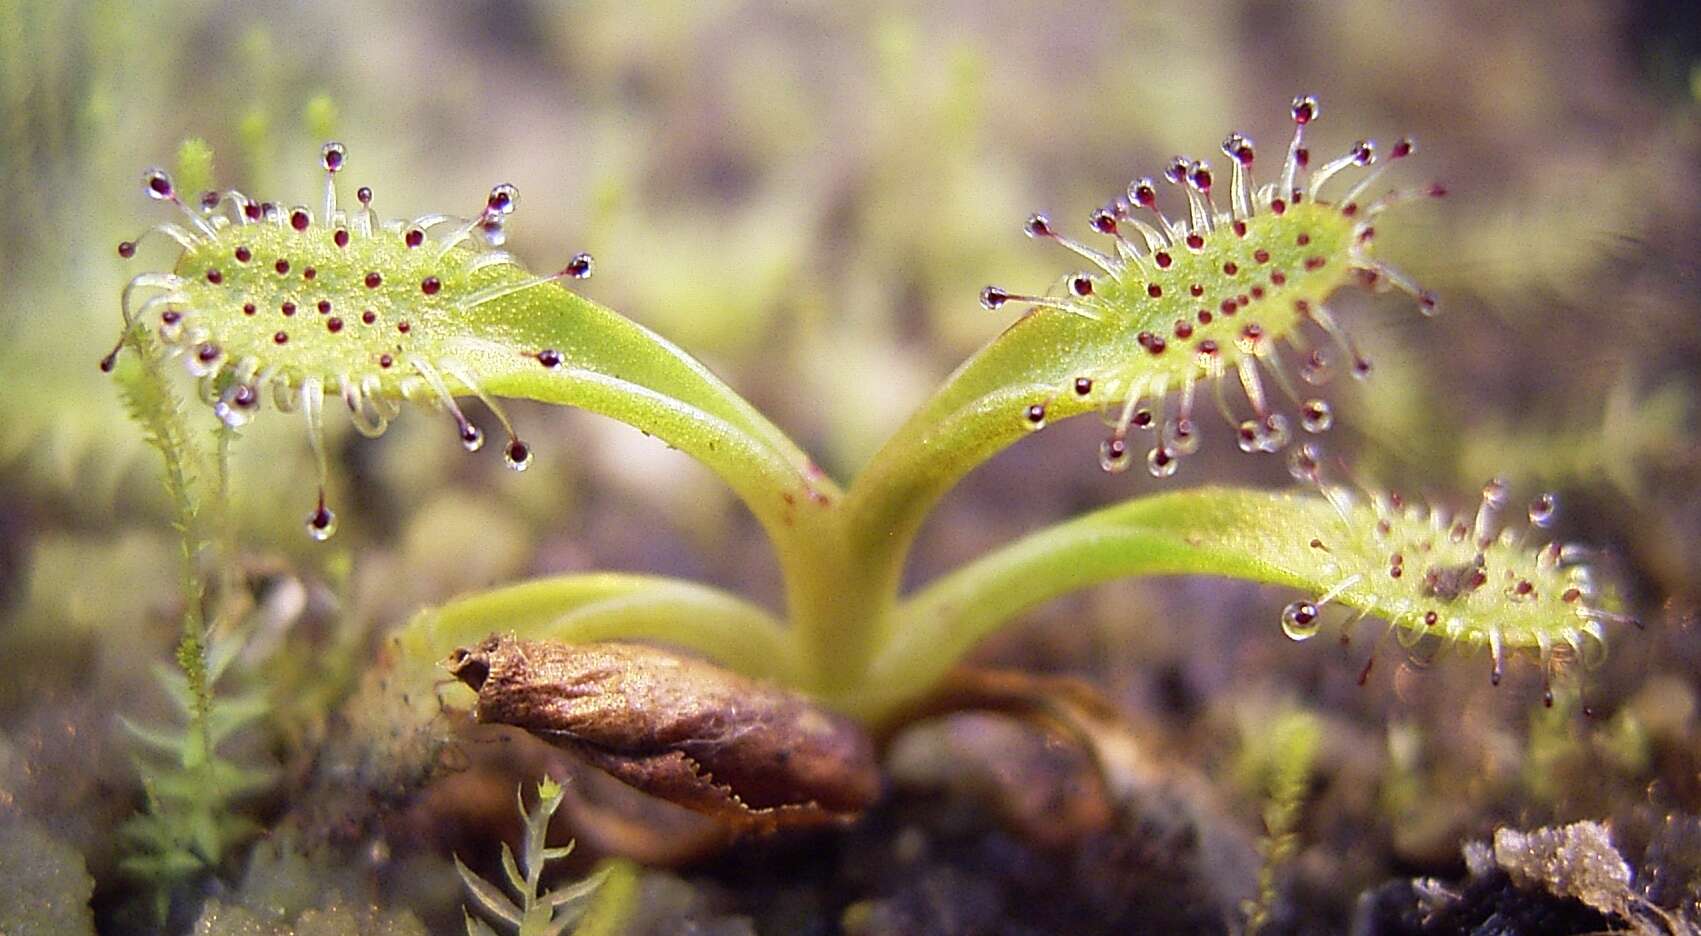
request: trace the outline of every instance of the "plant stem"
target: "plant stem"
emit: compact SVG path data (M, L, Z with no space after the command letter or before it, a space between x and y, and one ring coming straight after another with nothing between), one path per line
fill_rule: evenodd
M1304 562L1304 537L1339 520L1322 499L1295 494L1226 488L1212 486L1140 498L1042 530L985 555L928 586L896 611L894 634L871 669L869 685L888 689L857 701L856 714L872 722L936 683L972 646L1020 612L1081 588L1129 576L1189 574L1215 575L1293 587L1318 588L1319 567ZM1299 549L1267 542L1278 533L1298 538Z
M174 511L173 526L180 536L179 579L184 608L180 640L175 655L194 700L190 730L199 740L203 757L211 753L208 713L210 702L205 643L206 627L205 613L206 589L200 570L200 555L206 544L202 530L202 511L194 486L197 465L205 461L188 428L179 395L165 375L160 347L140 330L129 338L139 361L123 387L132 416L143 425L149 442L162 456L164 483Z
M842 503L842 491L797 445L701 363L660 336L606 308L562 289L534 289L503 299L501 341L467 337L448 344L445 355L465 364L488 394L577 407L619 420L694 457L721 477L760 522L775 547L795 605L811 603L803 582L820 562L817 554L826 525L822 520ZM562 364L549 369L515 348L549 348L559 352Z
M829 701L861 686L885 628L881 624L891 605L890 597L881 592L870 575L870 568L848 544L848 522L855 518L842 507L830 507L807 518L799 534L781 546L787 585L787 611L808 689Z
M875 455L851 487L846 503L848 551L859 558L861 576L874 600L876 618L883 622L880 640L892 639L890 609L895 604L908 556L921 525L941 497L973 469L1032 432L1022 415L1029 405L1046 401L1047 420L1053 422L1089 411L1089 405L1056 389L1068 384L1079 362L1060 350L1089 344L1092 322L1070 315L1027 316L963 364Z

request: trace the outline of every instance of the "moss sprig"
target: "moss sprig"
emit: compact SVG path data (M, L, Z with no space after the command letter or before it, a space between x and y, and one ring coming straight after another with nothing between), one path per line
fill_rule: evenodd
M519 899L518 903L503 893L503 888L476 875L456 855L455 866L475 905L486 915L512 929L516 936L559 936L580 920L592 906L591 899L610 872L606 869L556 889L539 890L546 863L564 858L573 852L574 843L552 848L546 845L550 821L566 794L561 784L546 776L536 783L536 805L526 808L522 788L516 790L516 804L523 822L522 848L518 858L505 841L501 846L501 859L507 885ZM464 917L468 936L496 936L496 929L467 912Z
M259 825L242 811L242 802L267 789L275 780L274 771L226 757L218 750L236 734L267 716L271 707L260 690L219 694L218 686L241 647L240 636L230 633L213 642L206 657L205 684L197 689L183 672L163 666L156 667L155 676L170 700L179 723L155 726L120 717L120 724L135 744L133 758L144 789L146 809L123 824L119 834L126 852L119 865L124 872L147 886L162 919L173 891L192 879L219 870L235 848L258 833Z
M1258 724L1247 726L1247 734L1237 773L1262 798L1265 833L1258 843L1260 858L1257 896L1243 904L1247 934L1257 934L1271 922L1278 897L1278 878L1284 865L1297 853L1299 846L1298 821L1308 793L1312 772L1322 737L1322 724L1315 714L1291 707L1260 719Z

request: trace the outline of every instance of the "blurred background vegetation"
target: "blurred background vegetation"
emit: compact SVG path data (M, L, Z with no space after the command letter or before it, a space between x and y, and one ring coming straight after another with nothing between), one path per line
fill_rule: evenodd
M1071 262L1022 236L1025 215L1040 209L1084 235L1087 212L1176 152L1210 156L1230 128L1279 150L1294 92L1322 98L1313 152L1410 131L1422 150L1399 174L1449 184L1449 200L1402 210L1378 231L1381 251L1443 296L1444 315L1422 321L1403 298L1344 293L1337 304L1377 363L1373 380L1335 384L1336 448L1366 477L1448 503L1466 503L1489 474L1562 495L1561 536L1605 545L1648 629L1622 635L1576 701L1540 711L1533 666L1491 690L1485 663L1426 668L1386 645L1364 689L1354 683L1370 645L1295 648L1275 626L1284 595L1209 580L1114 585L1044 609L982 659L1086 676L1110 692L1163 759L1213 778L1232 825L1258 837L1263 784L1244 776L1250 724L1299 706L1322 720L1308 800L1292 823L1291 879L1271 926L1338 932L1361 891L1398 874L1459 872L1459 842L1502 824L1617 818L1628 856L1700 811L1701 447L1695 439L1701 354L1701 55L1692 5L1563 0L1531 6L1464 0L1394 4L1080 0L1067 3L598 2L216 3L205 0L0 0L0 425L0 655L14 663L0 684L0 867L56 867L91 886L104 928L140 927L115 830L144 800L117 717L165 710L150 665L169 660L178 625L173 536L155 458L95 363L118 331L118 291L131 273L171 261L157 243L126 267L112 247L164 218L137 182L192 136L212 144L220 185L290 202L315 200L320 142L348 144L347 185L372 185L383 216L474 210L492 183L513 181L524 195L510 248L537 269L584 248L599 261L586 293L688 347L845 477L958 361L1008 323L975 303L984 283L1042 292ZM459 450L448 423L411 415L374 443L332 419L342 533L320 546L301 533L313 468L296 424L268 413L235 446L231 523L257 610L240 677L272 710L242 743L281 778L251 811L263 826L289 811L387 627L458 591L544 573L606 567L695 577L778 602L778 572L753 523L707 472L635 431L581 414L515 406L538 461L523 477ZM1096 427L1066 424L1023 443L972 476L929 525L913 575L919 581L1045 521L1164 486L1211 481L1289 484L1279 461L1240 455L1222 427L1172 481L1098 472ZM497 837L465 817L368 835L361 894L438 920L456 905L448 845ZM712 868L682 887L721 894L703 915L765 917ZM519 773L489 780L503 818ZM873 927L882 893L870 890L852 920ZM230 883L259 862L238 854L219 872Z

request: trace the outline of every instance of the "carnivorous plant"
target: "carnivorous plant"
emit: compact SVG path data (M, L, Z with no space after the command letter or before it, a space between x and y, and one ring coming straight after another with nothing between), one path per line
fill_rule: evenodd
M419 614L395 639L402 658L424 667L499 632L518 640L663 642L811 699L864 724L881 725L924 698L971 648L1026 609L1074 590L1130 575L1210 574L1282 586L1302 594L1282 612L1281 628L1297 641L1318 633L1333 606L1384 619L1410 642L1426 639L1486 653L1497 681L1509 654L1535 653L1545 670L1597 655L1606 626L1624 619L1577 549L1534 541L1522 525L1507 524L1512 492L1491 481L1474 509L1456 513L1337 481L1315 441L1335 418L1314 388L1340 370L1364 377L1372 367L1332 310L1331 297L1350 286L1402 290L1428 315L1438 300L1376 254L1376 231L1406 202L1444 195L1439 186L1384 190L1382 174L1415 152L1407 137L1381 147L1364 140L1332 159L1312 156L1304 133L1320 113L1314 97L1292 102L1293 133L1264 182L1254 177L1264 160L1244 133L1223 140L1221 166L1178 156L1156 180L1141 178L1088 218L1103 246L1080 243L1042 214L1027 220L1027 234L1060 247L1078 264L1049 293L1025 295L990 285L979 296L986 310L1026 309L943 382L849 483L830 477L778 428L694 358L659 335L573 291L593 270L589 254L571 255L556 272L533 274L503 248L520 194L498 184L475 214L381 221L370 188L339 192L348 154L337 142L323 147L324 196L313 208L262 201L237 191L181 192L163 170L146 173L144 191L179 212L147 235L176 245L169 269L138 274L123 291L124 343L150 333L185 362L220 421L238 428L266 406L300 414L320 467L316 496L302 498L308 533L326 539L337 526L323 427L327 400L340 400L359 431L376 436L408 405L448 412L461 445L476 452L486 437L457 401L481 399L500 426L506 463L523 471L534 459L499 401L519 398L581 408L619 420L697 458L730 485L770 538L786 581L779 613L703 584L648 575L599 573L540 578L473 594ZM1068 417L1100 412L1108 427L1097 461L1109 473L1137 464L1168 479L1209 434L1199 412L1208 394L1243 451L1285 456L1301 490L1275 491L1208 485L1132 499L1033 532L907 594L900 586L916 535L932 508L965 475L1018 440ZM1527 508L1534 529L1547 525L1554 502L1541 496Z

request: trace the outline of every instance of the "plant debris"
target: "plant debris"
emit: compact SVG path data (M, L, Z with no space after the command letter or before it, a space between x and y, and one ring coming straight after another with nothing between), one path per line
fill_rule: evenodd
M1544 888L1556 896L1571 897L1603 913L1626 915L1633 897L1630 887L1631 869L1613 845L1607 827L1599 822L1583 821L1560 827L1548 827L1525 833L1511 828L1496 829L1492 849L1494 863L1511 877L1514 883L1526 888Z
M451 673L478 693L477 721L515 726L577 754L618 779L649 794L725 822L738 831L762 832L853 820L876 799L880 784L871 741L855 723L812 704L802 696L754 681L711 664L655 648L623 643L567 644L494 635L477 645L458 649L445 662Z

